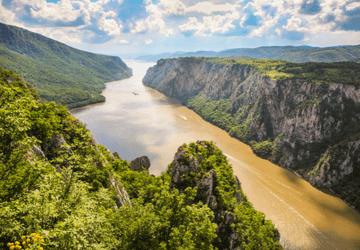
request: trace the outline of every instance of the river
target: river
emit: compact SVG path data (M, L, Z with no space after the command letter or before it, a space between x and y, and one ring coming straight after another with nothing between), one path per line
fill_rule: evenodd
M227 156L242 184L243 190L256 209L264 213L267 219L271 219L281 233L281 243L285 249L322 249L326 250L339 249L360 249L360 215L343 201L326 190L321 191L312 187L309 183L292 173L254 155L250 147L231 137L224 131L203 120L200 116L177 102L168 98L157 91L143 85L141 80L149 67L154 65L150 63L126 62L133 70L134 76L128 79L107 83L103 93L107 102L71 110L72 114L86 124L97 141L109 148L113 152L117 151L122 159L131 160L139 156L147 155L151 161L150 172L157 175L164 171L173 158L178 147L183 144L205 139L214 141Z

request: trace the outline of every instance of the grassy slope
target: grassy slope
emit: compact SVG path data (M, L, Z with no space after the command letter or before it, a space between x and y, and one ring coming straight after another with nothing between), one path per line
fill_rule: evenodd
M94 54L78 50L56 41L43 36L17 27L6 25L0 23L0 56L1 66L6 69L11 69L22 75L28 81L38 89L41 96L50 101L55 101L66 105L70 108L106 100L100 94L105 82L115 80L119 80L130 76L127 66L120 58Z

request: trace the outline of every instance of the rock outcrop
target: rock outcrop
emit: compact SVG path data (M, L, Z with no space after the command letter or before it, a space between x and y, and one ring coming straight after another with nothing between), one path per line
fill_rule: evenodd
M204 162L204 153L207 159L218 156L218 152L215 153L216 146L209 144L204 141L197 141L194 147L195 151L188 152L192 149L184 148L183 146L179 147L171 164L171 177L170 190L178 189L180 194L188 187L197 187L196 195L192 203L193 204L201 202L209 207L213 211L215 216L214 221L218 226L216 232L218 236L218 240L214 242L214 246L224 250L241 249L239 240L240 236L235 226L236 218L234 214L233 205L226 206L219 190L224 190L223 183L229 181L224 179L226 175L223 171L219 176L214 163ZM241 193L241 183L237 177L232 176L229 186L237 186L231 197L236 198L236 204L242 204ZM222 169L226 172L225 168L230 168L225 158L220 157L215 161L219 161ZM280 240L279 232L275 229L274 234L276 242ZM206 149L206 153L203 152L202 149ZM226 177L229 178L231 174Z
M331 188L335 190L342 190L340 194L343 199L360 211L360 197L352 195L360 189L352 184L345 189L342 183L346 180L351 180L350 183L360 183L359 145L360 133L360 86L347 85L339 83L325 82L310 83L300 79L280 80L276 81L257 73L253 67L238 64L228 65L213 63L207 63L191 58L160 60L155 66L148 69L147 73L143 80L144 85L154 88L168 96L180 100L186 105L189 99L196 98L209 97L213 100L226 99L230 104L227 111L236 121L238 125L234 126L228 130L230 135L252 145L266 141L271 142L266 156L262 155L255 150L259 155L268 159L282 167L295 171L314 186Z
M150 168L151 162L150 164L150 159L146 156L140 156L142 157L138 157L131 161L130 165L130 169L133 171L141 172L145 170L146 172Z

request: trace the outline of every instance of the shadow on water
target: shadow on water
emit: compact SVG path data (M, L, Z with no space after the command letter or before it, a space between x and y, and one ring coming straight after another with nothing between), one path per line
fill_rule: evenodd
M288 170L284 169L283 170L281 175L294 184L304 188L304 194L314 205L310 207L317 210L308 210L309 215L318 214L319 218L315 221L311 220L315 228L309 227L306 232L309 238L317 239L311 243L314 244L311 249L360 249L360 214L354 209L350 207L328 188L316 188L302 178Z

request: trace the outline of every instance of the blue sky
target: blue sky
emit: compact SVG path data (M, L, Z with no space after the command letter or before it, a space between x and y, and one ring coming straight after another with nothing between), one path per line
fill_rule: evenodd
M25 28L65 43L71 46L88 51L106 54L144 54L180 51L187 51L210 50L219 51L232 48L252 48L262 46L285 45L302 45L321 46L356 45L360 44L360 0L214 0L210 1L196 0L0 0L0 22Z

